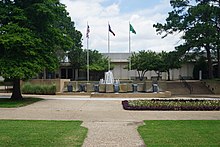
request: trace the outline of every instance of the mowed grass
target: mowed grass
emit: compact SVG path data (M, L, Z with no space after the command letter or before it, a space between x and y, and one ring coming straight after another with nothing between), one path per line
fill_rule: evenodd
M185 120L181 121L177 120L178 121L172 120L155 120L153 121L144 121L145 125L138 127L138 131L143 139L145 143L148 147L155 146L159 147L160 146L173 146L177 147L196 146L203 146L205 147L210 146L215 147L213 146L219 147L220 145L220 120Z
M52 121L30 120L0 120L0 146L14 146L18 147L43 146L47 147L54 146L52 147L70 146L75 147L82 146L84 140L87 134L87 129L83 127L80 126L82 122L80 121Z
M23 100L12 100L8 98L0 98L0 108L13 108L25 106L42 100L44 99L36 98L23 98Z

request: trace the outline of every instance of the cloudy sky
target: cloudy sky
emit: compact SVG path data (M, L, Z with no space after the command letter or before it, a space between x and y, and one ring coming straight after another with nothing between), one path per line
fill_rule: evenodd
M160 35L157 34L153 25L158 22L163 23L168 15L168 13L171 9L169 2L171 0L61 0L61 2L67 6L67 11L69 12L72 19L75 23L76 29L82 32L83 36L83 47L86 48L86 37L87 21L90 27L89 42L89 48L97 50L101 52L108 52L108 21L111 26L111 28L116 35L117 36L110 35L110 52L129 52L128 38L129 30L129 20L132 25L137 33L138 34L131 34L131 51L150 50L158 52L163 51L172 51L176 47L180 40L178 34L162 39Z

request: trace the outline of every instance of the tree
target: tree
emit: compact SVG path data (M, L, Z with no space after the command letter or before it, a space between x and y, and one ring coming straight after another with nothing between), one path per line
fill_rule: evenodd
M181 55L177 52L175 51L167 52L169 53L162 51L163 52L159 53L160 59L161 57L161 62L159 63L161 63L158 68L158 71L161 72L167 72L168 74L168 81L170 81L170 69L176 69L181 67L181 63L182 63L180 56Z
M103 72L108 70L108 58L103 56L103 55L96 50L89 50L89 70L95 72ZM84 50L80 48L72 48L72 50L68 53L68 57L74 70L79 71L77 70L82 69L86 70L87 68L87 51L85 48ZM76 76L75 79L76 80L77 80ZM113 68L113 66L110 67Z
M10 24L0 29L2 33L3 31L8 32L5 34L0 36L0 40L1 56L0 54L1 73L5 78L9 78L14 81L13 88L13 93L11 97L13 99L22 99L22 98L20 90L20 78L29 78L35 74L40 70L44 60L43 58L39 53L41 44L41 40L36 38L33 34L31 34L29 29L21 28L15 24Z
M139 51L139 53L133 53L131 57L131 69L133 70L137 70L139 77L140 80L143 80L145 75L147 71L154 70L158 67L158 61L159 63L158 57L156 53L157 52L149 51L151 50L147 51L146 51L142 50L144 51Z
M89 56L90 54L89 60L90 58L89 63L90 63L89 68L91 71L95 71L98 72L103 71L103 72L108 70L108 57L103 56L103 55L96 50L89 50ZM113 68L113 66L110 67Z
M160 34L161 34L165 31L165 35L162 37L166 37L168 34L172 34L176 32L182 32L183 36L182 37L185 41L184 43L176 48L177 50L181 50L181 52L185 52L190 51L199 52L205 50L207 55L208 64L209 72L209 78L213 78L211 50L217 50L217 43L219 39L219 36L216 25L216 18L219 18L219 8L216 7L211 4L211 2L220 2L216 0L210 1L212 0L206 0L194 1L195 5L188 0L172 0L170 1L172 8L173 6L173 11L170 12L165 24L162 24L158 23L153 27L157 27L156 31Z
M131 57L131 67L132 69L136 69L138 71L139 79L142 80L143 80L144 76L147 71L155 71L158 76L158 80L159 80L160 74L163 72L167 72L168 74L168 80L170 80L170 74L169 70L172 69L180 68L182 63L180 58L180 54L178 52L174 51L168 53L163 51L161 53L157 53L152 51L141 51L138 53L133 53Z
M199 57L199 58L194 67L193 71L193 75L195 79L199 79L199 72L202 71L202 79L207 79L207 75L208 71L206 59L204 56L203 56Z
M61 48L66 49L70 48L72 46L73 38L72 40L68 31L69 26L71 26L71 20L66 11L64 5L57 0L1 0L0 3L0 69L2 76L9 79L13 80L14 84L13 91L11 98L21 100L22 96L20 90L20 79L26 79L30 78L46 68L50 70L55 70L58 66L58 59L56 55L56 50Z
M99 80L103 78L104 78L104 72L108 71L108 62L109 58L100 53L96 50L89 50L89 56L90 54L89 59L90 59L89 63L90 63L89 67L91 79L95 80ZM114 66L112 63L110 66L110 69L113 69L114 67Z
M75 48L74 45L68 54L68 58L72 66L75 71L75 80L78 80L78 70L85 66L86 66L86 53L83 49L79 48Z

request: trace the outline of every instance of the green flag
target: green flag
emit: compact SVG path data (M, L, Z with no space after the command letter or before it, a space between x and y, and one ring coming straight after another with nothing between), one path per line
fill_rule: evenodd
M130 25L130 31L135 34L136 34L136 32L131 24Z

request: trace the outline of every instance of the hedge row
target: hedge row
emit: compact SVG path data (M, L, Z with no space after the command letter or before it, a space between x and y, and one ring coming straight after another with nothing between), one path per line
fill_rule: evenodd
M52 95L56 94L56 85L34 85L29 83L25 83L22 87L22 93L27 94L32 94L47 95Z

